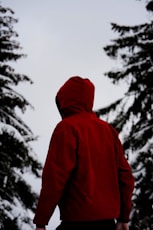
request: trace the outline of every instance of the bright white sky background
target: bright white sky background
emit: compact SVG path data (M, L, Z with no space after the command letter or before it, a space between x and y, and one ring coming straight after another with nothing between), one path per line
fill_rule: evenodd
M22 53L27 54L27 58L18 61L15 66L16 71L29 77L34 81L33 85L25 83L17 89L26 97L35 108L35 110L29 109L23 117L25 121L33 131L35 135L39 136L38 141L33 144L34 150L43 164L46 157L48 146L52 132L55 126L61 119L58 113L55 103L55 96L58 89L69 77L76 75L89 78L95 85L96 90L95 97L94 109L100 108L119 98L124 92L125 88L121 85L117 86L112 85L108 78L104 77L104 73L114 68L116 68L119 62L110 60L103 51L103 47L109 44L111 39L117 36L111 29L110 23L113 22L122 25L133 25L143 23L149 19L144 7L144 1L130 0L38 0L2 0L2 5L9 7L16 12L14 16L20 21L15 25L15 29L19 36L18 40L23 48ZM58 210L56 210L46 230L53 230L58 223ZM38 183L33 183L34 189L40 191L40 182Z

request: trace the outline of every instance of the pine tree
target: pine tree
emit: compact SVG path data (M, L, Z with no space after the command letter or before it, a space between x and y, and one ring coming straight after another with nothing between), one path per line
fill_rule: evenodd
M22 230L33 229L31 217L36 205L37 195L27 181L25 174L30 174L39 179L42 167L34 153L30 143L31 141L35 140L35 137L30 129L23 120L19 117L19 111L24 113L27 107L32 105L20 94L15 90L19 83L26 82L33 83L27 76L16 73L14 68L10 65L12 63L25 56L26 55L20 53L21 48L19 42L15 39L19 36L13 29L14 23L18 22L13 16L14 12L9 8L5 8L0 4L0 229Z
M115 23L111 23L112 30L118 33L118 38L112 40L112 43L104 48L107 55L115 60L120 59L121 65L118 69L112 70L104 74L114 83L112 84L125 83L126 81L127 89L123 97L122 97L113 103L104 108L98 110L97 114L104 117L108 121L119 131L122 140L126 155L128 158L132 168L135 179L135 188L133 196L133 209L131 215L131 229L146 230L153 230L153 21L151 20L148 22L140 25L132 26L122 26ZM153 1L148 1L146 8L149 13L153 11Z

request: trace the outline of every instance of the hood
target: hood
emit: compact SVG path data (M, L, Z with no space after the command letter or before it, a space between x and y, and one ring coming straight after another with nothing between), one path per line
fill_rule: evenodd
M94 85L89 79L80 77L79 76L76 76L69 78L59 90L57 93L56 98L56 103L59 111L62 117L63 118L74 114L77 113L85 111L87 112L91 112L93 107L94 97Z

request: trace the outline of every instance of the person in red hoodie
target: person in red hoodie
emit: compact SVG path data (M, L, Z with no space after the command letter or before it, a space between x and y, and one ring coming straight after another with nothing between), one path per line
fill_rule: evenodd
M74 230L91 228L95 230L101 229L114 230L129 230L128 226L129 218L132 206L132 195L134 187L134 179L129 165L125 157L122 145L119 139L117 131L113 127L103 120L98 118L93 111L94 93L94 85L89 79L75 76L68 79L65 83L59 90L56 96L56 103L62 119L57 125L54 130L51 139L47 156L43 170L42 179L42 186L34 219L33 221L36 226L36 230L44 230L50 219L57 205L59 207L61 223L57 228L59 230Z

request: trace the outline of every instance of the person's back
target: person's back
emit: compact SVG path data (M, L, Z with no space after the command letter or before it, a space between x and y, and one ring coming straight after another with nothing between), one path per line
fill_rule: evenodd
M119 216L120 204L120 199L118 179L119 154L118 152L119 144L117 141L116 133L107 124L96 117L93 113L82 112L65 119L59 124L60 128L69 127L69 135L66 136L70 142L75 146L76 162L73 172L73 176L70 177L68 185L60 202L61 216L62 220L72 221L91 220L112 219ZM70 132L74 133L70 136Z
M133 188L133 178L130 167L124 156L123 150L117 134L116 130L107 123L98 118L92 110L94 95L94 85L87 79L83 79L79 77L72 77L61 87L57 94L56 101L59 111L62 117L62 121L58 123L53 133L46 161L43 172L43 183L36 214L34 219L34 223L42 225L47 224L57 204L60 209L60 216L62 223L58 229L64 229L79 228L85 224L94 223L94 226L103 226L104 222L111 226L115 226L114 219L122 222L128 222L131 209L131 199Z

